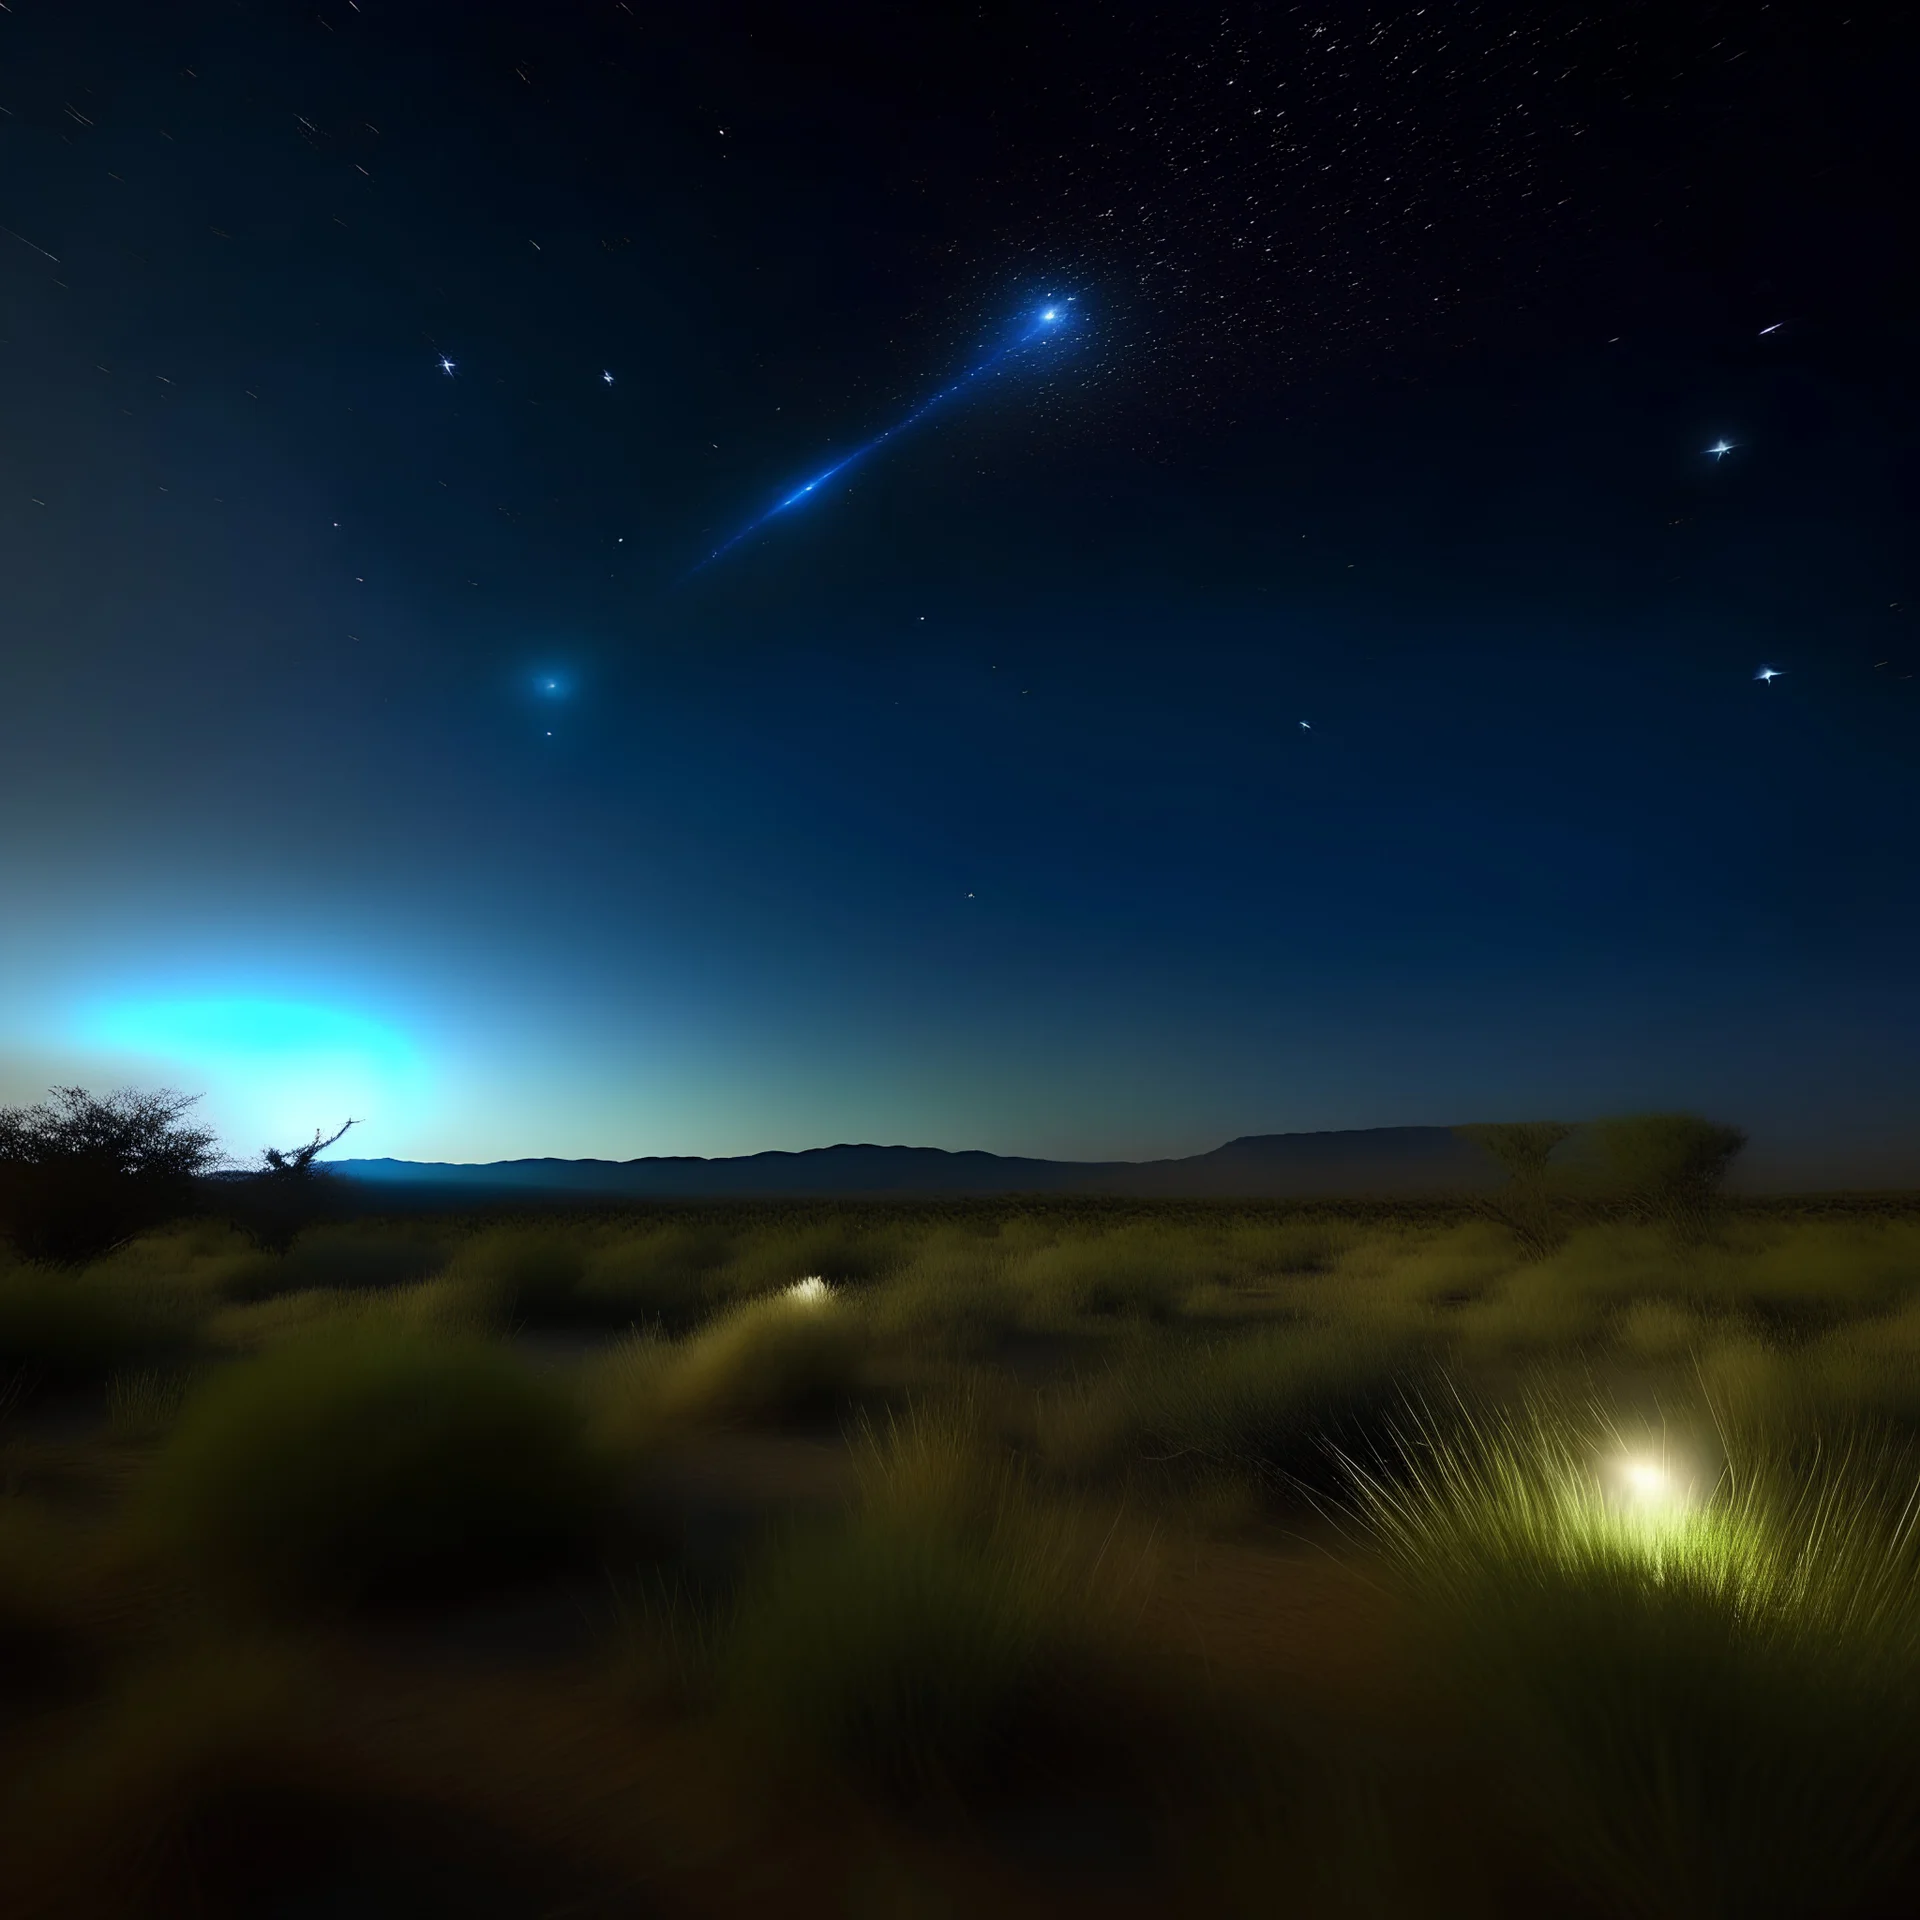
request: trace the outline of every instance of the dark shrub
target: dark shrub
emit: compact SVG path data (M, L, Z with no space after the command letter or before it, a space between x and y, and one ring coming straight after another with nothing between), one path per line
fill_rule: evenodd
M1685 1240L1700 1238L1711 1226L1730 1164L1747 1143L1744 1131L1684 1113L1655 1113L1597 1121L1593 1130L1613 1191L1641 1217L1665 1225Z
M562 1388L485 1344L360 1333L313 1337L233 1370L192 1402L160 1459L153 1500L160 1529L219 1582L252 1598L297 1605L407 1598L549 1562L578 1543L594 1522L604 1484L573 1404Z
M0 1109L0 1230L28 1259L78 1265L149 1229L193 1210L197 1180L217 1158L214 1134L187 1124L184 1116L198 1098L164 1090L146 1093L125 1089L101 1096L72 1087L56 1089L38 1105Z

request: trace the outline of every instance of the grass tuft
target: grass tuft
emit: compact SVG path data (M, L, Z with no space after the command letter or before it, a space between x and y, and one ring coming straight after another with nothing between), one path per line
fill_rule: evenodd
M1414 1435L1398 1476L1361 1480L1364 1507L1449 1682L1521 1812L1564 1873L1598 1891L1605 1912L1661 1919L1867 1912L1913 1858L1920 1807L1920 1760L1909 1731L1920 1705L1920 1612L1911 1506L1888 1495L1887 1463L1863 1452L1826 1456L1801 1473L1759 1457L1710 1485L1649 1461L1623 1461L1620 1435L1542 1412Z
M863 1505L844 1526L790 1539L750 1579L719 1646L719 1681L728 1706L756 1737L802 1760L824 1759L861 1786L890 1798L969 1795L1006 1767L1053 1679L1088 1658L1102 1613L1100 1563L1073 1526L1043 1512L1004 1462L983 1452L966 1407L917 1414L868 1435L863 1450Z
M730 1307L679 1349L660 1386L660 1408L666 1420L701 1424L779 1424L823 1418L854 1395L862 1384L869 1334L855 1307L829 1294L816 1298L784 1292Z
M275 1605L319 1606L403 1598L550 1562L580 1543L594 1522L604 1486L572 1401L562 1388L484 1344L360 1330L297 1341L217 1378L193 1398L158 1463L151 1512L160 1534L220 1588Z

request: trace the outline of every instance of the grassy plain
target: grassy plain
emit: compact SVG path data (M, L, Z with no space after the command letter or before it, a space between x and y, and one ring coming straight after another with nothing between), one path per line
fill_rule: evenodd
M1545 1236L1459 1207L1075 1203L724 1207L339 1221L274 1252L207 1221L145 1237L79 1273L0 1260L0 1838L10 1912L73 1915L312 1913L969 1915L1863 1916L1920 1906L1920 1207L1842 1202L1730 1208L1703 1229L1588 1216Z

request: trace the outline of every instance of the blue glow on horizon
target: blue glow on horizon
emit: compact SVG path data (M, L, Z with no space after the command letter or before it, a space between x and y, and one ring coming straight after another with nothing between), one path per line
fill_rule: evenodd
M799 485L713 550L695 571L713 563L765 526L769 521L816 496L828 483L890 441L899 438L943 404L992 371L1016 353L1039 339L1054 337L1070 317L1067 308L1073 296L1036 310L1018 333L891 426Z
M249 994L153 999L117 999L90 1007L78 1019L76 1037L91 1050L138 1063L189 1093L207 1093L207 1116L230 1151L249 1160L262 1144L295 1144L323 1124L328 1132L349 1116L385 1133L418 1117L428 1074L419 1050L407 1036L380 1020L335 1006ZM362 1150L357 1137L343 1152Z

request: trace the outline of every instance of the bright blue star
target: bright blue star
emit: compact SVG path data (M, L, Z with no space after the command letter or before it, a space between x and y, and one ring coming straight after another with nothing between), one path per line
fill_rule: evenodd
M443 373L450 377L454 375L456 363L443 354L437 361Z
M1734 450L1734 443L1727 442L1722 438L1704 451L1718 460L1723 460L1726 454Z
M1781 676L1782 670L1763 665L1755 673L1753 677L1756 681L1769 684L1775 679Z
M610 371L603 370L601 377L604 384L611 386L614 382L614 378Z

